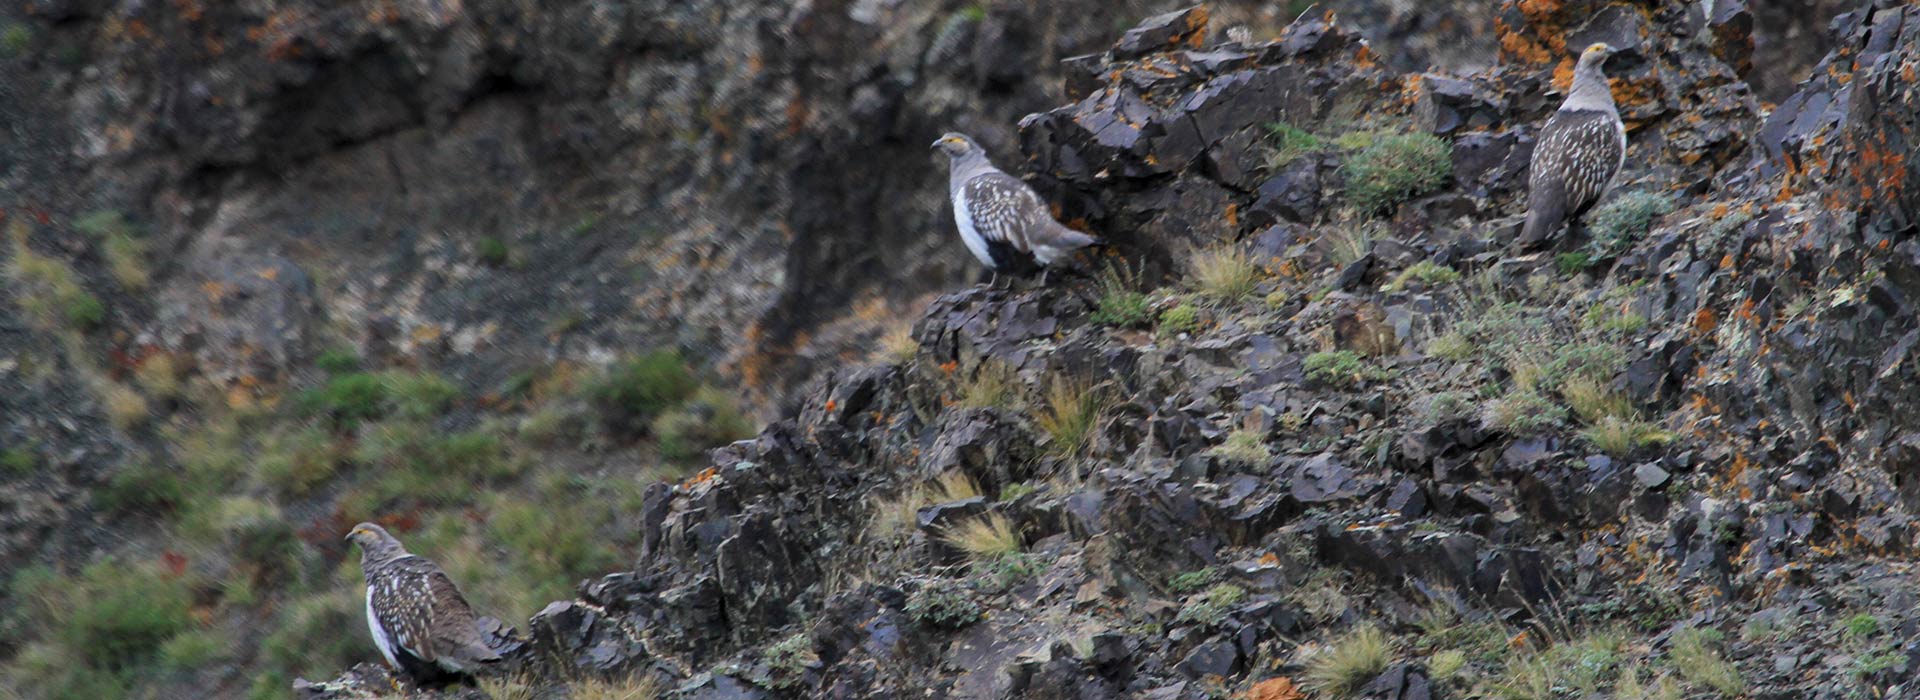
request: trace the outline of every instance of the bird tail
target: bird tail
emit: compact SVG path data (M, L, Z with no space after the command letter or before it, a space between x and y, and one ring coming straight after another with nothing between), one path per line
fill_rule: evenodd
M1565 218L1565 199L1556 192L1546 190L1558 188L1543 188L1536 190L1530 194L1526 220L1516 244L1521 250L1534 250L1542 247L1556 231Z

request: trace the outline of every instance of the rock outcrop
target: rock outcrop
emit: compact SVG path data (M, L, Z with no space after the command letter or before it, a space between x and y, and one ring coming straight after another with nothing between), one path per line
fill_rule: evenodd
M534 654L574 670L656 676L688 698L831 697L1286 698L1341 630L1369 625L1416 634L1415 647L1343 684L1365 698L1453 697L1514 668L1503 656L1552 660L1599 629L1627 637L1589 682L1645 672L1743 698L1834 698L1910 692L1918 668L1908 571L1920 429L1911 417L1916 289L1911 120L1920 9L1882 1L1834 20L1836 49L1794 96L1767 113L1741 78L1755 23L1736 2L1702 19L1692 3L1507 2L1498 17L1502 66L1467 75L1397 73L1329 13L1308 13L1271 41L1220 42L1198 9L1150 18L1101 55L1069 60L1068 105L1025 118L1018 133L1032 181L1071 218L1110 237L1132 267L1046 288L1007 293L976 288L941 296L917 323L912 360L831 371L760 437L722 449L696 478L649 491L635 570L599 579L532 620ZM1602 39L1628 48L1614 73L1632 144L1619 211L1649 200L1641 230L1606 222L1585 248L1519 258L1503 249L1521 213L1528 148L1566 72L1565 47ZM1448 146L1446 181L1368 218L1353 211L1351 154L1397 129L1436 135ZM1195 260L1222 249L1241 250L1264 269L1256 291L1212 298ZM1101 394L1086 448L1067 443L1054 388L1075 380ZM1020 553L966 558L950 539L959 524L1008 522ZM1371 132L1272 158L1274 123L1325 136ZM1114 295L1165 280L1144 321L1114 321ZM948 502L909 497L951 473L984 488ZM1437 671L1467 629L1496 630L1476 654ZM1728 665L1728 678L1671 662L1680 655ZM888 507L913 512L901 531L881 527Z

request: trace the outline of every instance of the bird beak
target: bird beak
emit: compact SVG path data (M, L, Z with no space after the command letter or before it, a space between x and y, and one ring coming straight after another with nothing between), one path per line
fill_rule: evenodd
M930 145L930 149L936 149L940 148L943 143L945 139L939 139L934 142Z

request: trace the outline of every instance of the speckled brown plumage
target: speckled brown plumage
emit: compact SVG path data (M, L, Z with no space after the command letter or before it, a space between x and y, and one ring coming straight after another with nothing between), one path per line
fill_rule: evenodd
M1533 152L1529 182L1528 215L1518 243L1524 248L1538 247L1560 231L1562 226L1584 214L1605 192L1624 164L1626 145L1624 125L1620 119L1601 66L1613 49L1598 43L1582 53L1569 97L1541 130Z

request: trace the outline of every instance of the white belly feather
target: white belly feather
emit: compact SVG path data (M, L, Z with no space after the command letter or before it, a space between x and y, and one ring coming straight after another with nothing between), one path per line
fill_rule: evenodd
M368 592L365 605L367 621L370 633L378 648L390 666L395 669L399 669L400 665L395 655L390 637L380 623L373 609L371 591Z
M972 216L964 197L956 191L951 198L953 205L957 227L966 246L988 269L994 268L994 263L985 240L978 232L974 225Z

